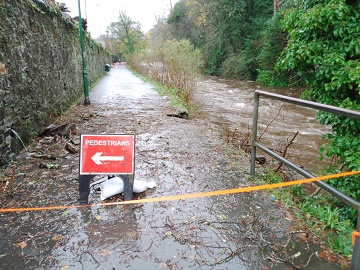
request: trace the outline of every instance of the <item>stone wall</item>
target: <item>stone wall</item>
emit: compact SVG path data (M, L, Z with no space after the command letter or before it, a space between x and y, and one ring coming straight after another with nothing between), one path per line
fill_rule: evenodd
M51 0L0 0L0 147L2 159L4 159L4 152L14 152L19 142L13 139L18 134L26 144L56 117L67 109L74 103L84 96L83 83L83 69L78 25ZM84 31L85 41L85 56L87 67L89 86L105 74L104 65L111 62L111 55L99 44L90 38L89 32ZM6 161L0 159L0 167Z

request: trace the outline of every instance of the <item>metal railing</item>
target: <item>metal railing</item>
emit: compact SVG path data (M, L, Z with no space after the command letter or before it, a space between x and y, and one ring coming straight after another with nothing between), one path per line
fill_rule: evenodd
M250 175L254 177L255 175L256 153L256 148L260 149L264 152L306 178L314 178L315 176L288 160L256 141L257 139L257 129L259 113L258 110L261 96L301 106L332 113L355 119L360 121L360 112L337 107L299 99L257 90L254 94L254 105L253 122L252 133L251 156L251 162ZM317 181L316 184L337 198L357 211L358 215L356 231L360 232L360 203L343 193L322 181ZM351 270L360 270L360 238L356 237L351 264Z

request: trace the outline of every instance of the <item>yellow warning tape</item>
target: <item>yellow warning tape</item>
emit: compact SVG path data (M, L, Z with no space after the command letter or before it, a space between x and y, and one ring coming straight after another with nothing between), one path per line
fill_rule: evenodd
M74 208L80 208L96 206L126 205L131 204L166 201L196 198L230 194L248 192L267 189L277 188L312 182L320 181L325 180L358 174L360 174L360 171L356 171L354 172L344 172L342 173L305 179L279 183L239 188L234 189L220 190L208 192L168 196L155 198L147 198L143 199L126 201L109 203L91 204L80 205L62 206L35 207L23 208L18 208L0 209L0 213L9 212L35 211L48 210L54 210Z

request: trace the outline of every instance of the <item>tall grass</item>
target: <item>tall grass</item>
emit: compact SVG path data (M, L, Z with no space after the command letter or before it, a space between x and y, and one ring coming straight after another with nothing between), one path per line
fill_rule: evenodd
M146 48L133 54L129 63L132 68L142 75L167 87L177 91L176 95L185 101L183 102L190 104L196 89L196 84L200 76L200 70L202 66L201 54L199 50L194 48L188 40L182 40L178 41L167 41L160 45L153 45Z

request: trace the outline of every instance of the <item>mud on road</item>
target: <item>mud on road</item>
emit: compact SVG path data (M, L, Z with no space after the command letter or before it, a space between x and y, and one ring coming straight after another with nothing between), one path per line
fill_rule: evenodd
M247 193L181 200L136 204L125 206L96 206L45 211L32 211L0 213L0 269L226 269L341 269L338 265L319 258L316 254L322 248L312 243L311 234L296 227L297 220L275 200L271 200L269 194L262 192ZM57 126L72 123L75 127L69 136L50 135L41 137L18 156L14 162L3 173L0 197L1 208L32 207L59 205L78 205L79 153L70 151L68 142L79 150L80 134L135 134L135 179L157 182L156 188L148 190L134 198L149 198L235 188L253 185L247 178L250 164L248 156L231 148L220 135L218 127L205 120L168 117L177 110L170 106L169 98L159 96L153 86L138 79L123 66L109 72L90 93L91 105L85 106L80 102L72 107L53 124ZM88 203L101 203L99 192L91 190ZM123 201L122 195L117 195L104 202Z

